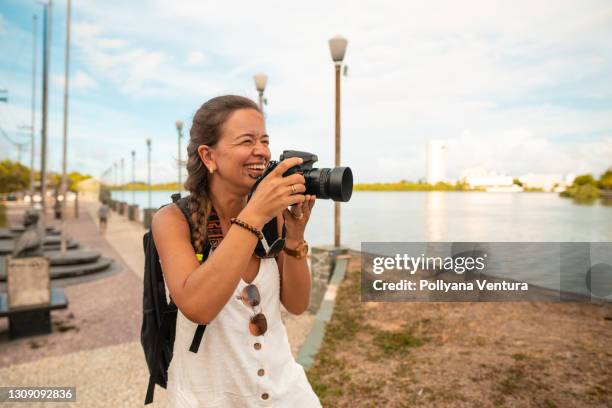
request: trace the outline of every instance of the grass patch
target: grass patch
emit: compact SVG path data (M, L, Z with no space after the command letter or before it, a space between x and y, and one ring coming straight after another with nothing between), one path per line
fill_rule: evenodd
M353 347L356 342L356 337L358 333L372 330L370 326L363 321L365 313L360 298L361 285L358 269L349 269L337 295L333 316L326 328L324 339L313 366L308 370L307 375L312 386L324 406L334 406L333 401L342 396L355 391L357 387L352 387L353 379L348 370L348 363L339 355L341 351Z
M382 351L384 355L391 356L400 353L402 354L407 352L410 348L422 346L423 341L415 336L410 328L406 328L398 331L380 331L375 334L374 339L374 344Z
M411 377L413 363L412 358L408 351L423 344L425 340L417 337L414 333L420 333L419 327L428 325L430 321L424 318L417 326L407 325L397 330L382 330L367 322L372 318L371 311L361 300L361 289L360 268L352 265L339 288L333 315L326 328L324 340L312 366L307 372L308 379L324 407L351 406L359 400L358 406L384 406L389 402L387 397L383 397L400 378L404 386L400 392L394 387L391 398L397 407L398 402L414 393L410 388L411 383L403 383ZM380 316L383 321L389 316Z
M516 353L511 356L515 361L523 361L528 359L528 356L522 353Z

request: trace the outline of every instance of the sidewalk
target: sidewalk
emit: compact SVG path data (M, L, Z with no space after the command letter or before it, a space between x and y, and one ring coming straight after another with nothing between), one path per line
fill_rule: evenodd
M141 239L145 231L140 223L130 221L114 212L110 216L105 236L99 233L97 217L98 202L81 202L80 219L68 218L65 225L68 234L85 246L95 249L116 260L121 270L113 275L102 279L66 287L66 293L71 305L66 312L52 312L53 320L61 323L68 330L62 331L56 327L51 335L11 341L1 337L0 360L0 385L77 386L77 402L66 406L142 406L148 379L148 372L139 341L142 303L142 280L144 268L144 255ZM283 311L283 317L294 356L296 356L314 321L314 316L309 313L294 317ZM154 407L166 407L167 403L164 389L156 386ZM6 322L0 322L0 332L6 331ZM16 209L11 207L10 213L15 215Z
M109 406L127 407L142 406L148 381L148 372L139 340L142 309L142 279L144 256L141 242L144 231L141 226L115 214L110 218L106 237L99 233L97 222L97 203L82 201L79 219L68 217L66 221L66 229L69 235L82 244L116 260L120 270L110 277L66 287L65 291L70 302L68 310L64 312L53 312L54 332L49 335L9 341L3 337L0 357L0 377L2 386L75 386L77 390L77 402L64 405L71 407L79 406L86 407ZM166 407L165 390L157 386L154 407ZM49 406L41 403L27 406ZM0 330L4 328L5 322L0 322ZM14 215L16 209L12 208L9 213ZM48 221L55 225L57 221Z

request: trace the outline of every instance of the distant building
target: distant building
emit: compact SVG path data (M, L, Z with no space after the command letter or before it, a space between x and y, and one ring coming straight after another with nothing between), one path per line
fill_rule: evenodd
M482 188L490 192L518 192L524 190L519 186L514 184L513 178L511 176L498 174L497 173L480 168L471 168L473 169L468 169L463 172L460 178L461 181L468 184L472 188Z
M435 184L439 182L446 182L447 160L447 146L446 142L439 140L432 140L427 142L426 161L426 182L430 184Z
M527 174L519 177L519 181L523 184L523 187L528 188L539 188L545 191L553 191L557 188L565 184L564 181L563 176L556 174Z

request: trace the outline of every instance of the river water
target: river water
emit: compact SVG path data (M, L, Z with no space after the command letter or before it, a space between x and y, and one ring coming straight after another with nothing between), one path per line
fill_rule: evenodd
M588 205L577 204L571 200L561 198L555 193L495 193L473 192L354 192L350 202L341 204L341 238L343 245L359 250L363 241L405 241L412 242L435 241L466 241L525 242L533 241L586 242L612 241L612 206L606 205L600 200ZM316 203L306 234L306 239L313 244L333 244L333 201L320 200ZM151 199L152 207L156 208L170 201L170 191L153 191ZM134 192L134 202L144 209L148 204L148 192ZM125 191L122 200L132 204L132 192ZM122 192L113 192L113 198L121 200Z

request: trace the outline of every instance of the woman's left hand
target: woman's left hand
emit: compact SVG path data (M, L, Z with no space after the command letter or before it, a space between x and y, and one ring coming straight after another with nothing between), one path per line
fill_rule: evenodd
M316 195L306 195L303 203L298 204L291 206L291 209L285 209L283 212L287 234L285 238L300 241L304 239L304 233L306 225L310 217L312 209L315 203Z

